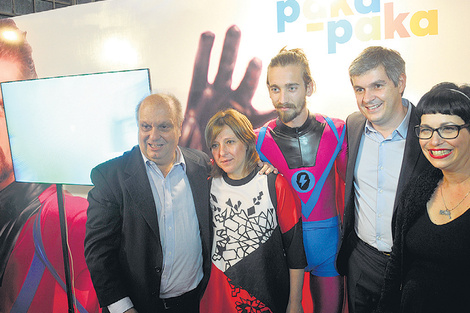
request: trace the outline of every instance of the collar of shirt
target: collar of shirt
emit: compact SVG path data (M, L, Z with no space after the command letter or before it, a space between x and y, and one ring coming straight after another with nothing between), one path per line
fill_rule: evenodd
M178 146L176 149L176 158L171 170L170 171L176 166L181 165L182 169L186 174L186 165L185 160L180 148ZM144 163L152 167L159 175L163 177L163 175L161 171L158 167L155 162L149 159L141 152L142 157L144 161Z
M407 107L407 112L404 118L400 124L393 132L388 138L384 138L379 132L375 130L372 124L367 119L365 126L364 134L369 137L374 138L379 142L390 138L391 141L407 139L406 138L408 130L408 126L411 114L411 107L412 105L410 101L402 97L402 105Z

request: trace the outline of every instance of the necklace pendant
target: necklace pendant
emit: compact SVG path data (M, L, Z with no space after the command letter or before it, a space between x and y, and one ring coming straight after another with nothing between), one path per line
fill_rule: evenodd
M449 219L451 219L451 214L450 210L446 210L448 209L444 210L440 210L439 213L441 215L445 215L449 216Z

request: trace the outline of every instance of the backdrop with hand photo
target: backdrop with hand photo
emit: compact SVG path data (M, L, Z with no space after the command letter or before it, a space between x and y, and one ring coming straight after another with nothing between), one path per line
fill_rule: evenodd
M344 119L357 108L347 72L350 63L366 46L381 45L398 50L406 60L408 78L405 96L416 104L422 94L437 82L448 80L462 83L467 81L468 64L464 61L469 47L465 37L468 21L465 16L470 4L462 0L450 4L443 0L419 1L353 1L349 0L225 1L206 0L190 2L179 0L141 1L137 4L129 0L111 0L102 2L70 7L16 18L19 28L27 31L38 73L42 77L136 68L150 68L153 91L166 91L174 94L195 113L187 116L193 119L183 135L182 144L202 147L198 133L207 120L206 116L218 110L221 103L230 103L249 115L256 126L267 119L262 116L256 119L255 114L270 112L272 108L265 85L266 67L270 60L283 46L304 48L310 62L318 90L308 101L309 110Z
M153 92L172 92L186 107L185 123L180 144L203 149L205 145L202 136L206 121L220 109L231 106L248 115L256 128L274 116L265 83L267 66L271 58L283 47L305 49L318 90L307 102L309 110L344 119L356 109L354 94L349 81L348 65L366 46L381 45L398 50L407 63L407 86L404 96L416 104L422 94L440 81L467 82L470 65L466 60L470 47L467 37L470 22L466 15L470 8L469 1L421 0L414 1L396 0L287 0L283 1L263 0L230 0L226 1L208 0L193 1L175 0L108 0L14 18L20 30L27 31L27 39L32 47L37 72L39 78L144 68L149 68Z

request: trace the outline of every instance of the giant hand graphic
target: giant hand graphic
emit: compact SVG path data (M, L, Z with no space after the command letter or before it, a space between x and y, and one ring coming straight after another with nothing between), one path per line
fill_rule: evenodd
M201 34L195 61L194 69L180 141L181 146L203 150L208 152L204 138L204 130L209 119L217 112L229 108L233 108L246 115L250 120L255 128L261 126L267 121L277 116L276 111L260 114L252 105L251 101L256 90L261 72L262 64L258 58L253 58L249 63L244 76L238 88L232 90L232 76L236 61L241 34L239 28L234 25L227 30L219 66L214 82L211 85L208 81L208 71L211 52L215 36L212 32L205 32Z

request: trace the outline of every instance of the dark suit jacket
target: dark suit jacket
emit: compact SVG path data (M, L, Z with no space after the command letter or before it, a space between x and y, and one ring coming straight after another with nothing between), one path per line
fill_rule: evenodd
M88 194L89 207L85 243L85 257L100 304L105 307L127 296L131 298L136 309L140 312L156 312L156 302L159 297L163 258L158 225L157 210L139 147L135 146L132 150L125 153L121 156L99 165L91 171L91 178L95 186ZM187 167L187 173L193 196L198 219L203 251L204 269L203 288L206 285L210 269L211 235L212 231L209 198L208 174L210 167L207 155L197 150L181 148Z
M336 265L338 272L342 275L347 275L347 266L349 257L353 247L349 244L351 236L354 231L355 219L355 199L353 182L355 166L359 147L364 130L366 119L360 112L355 112L348 117L346 121L347 138L348 146L348 159L345 182L345 206L343 220L343 227L342 236L336 261ZM413 177L417 175L427 168L432 167L421 151L418 139L414 132L413 127L420 123L415 107L412 106L401 170L400 173L394 205L394 211L396 209L400 195L407 182Z

